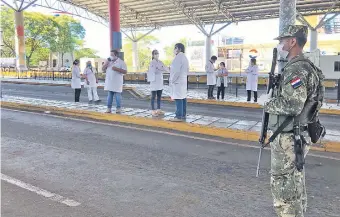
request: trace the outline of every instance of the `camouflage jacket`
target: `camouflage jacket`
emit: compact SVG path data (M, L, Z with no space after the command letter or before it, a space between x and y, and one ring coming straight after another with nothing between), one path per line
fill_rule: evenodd
M282 70L281 74L281 78L277 87L274 89L273 96L264 106L265 111L273 115L284 116L295 116L300 114L304 107L305 103L308 99L316 96L317 92L317 88L319 84L319 77L315 69L306 61L299 61L305 59L304 55L302 54L297 56L290 60Z

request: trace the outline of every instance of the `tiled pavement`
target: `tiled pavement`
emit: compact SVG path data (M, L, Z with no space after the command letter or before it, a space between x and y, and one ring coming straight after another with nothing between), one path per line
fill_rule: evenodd
M188 114L186 122L200 125L205 126L210 126L220 128L225 128L241 130L246 131L251 131L260 132L261 126L261 122L243 120L239 120L230 118L223 118L208 116L197 115L193 114ZM106 109L106 105L99 105L83 103L65 102L64 101L50 100L22 97L10 96L4 95L1 101L18 103L34 105L41 106L49 106L53 107L73 109L99 112L103 113ZM150 110L143 109L127 108L122 108L122 115L140 117L153 118ZM340 131L332 130L327 130L327 134L325 139L329 141L340 141ZM176 114L167 112L162 119L158 117L154 119L159 119L168 120L174 117Z
M31 82L39 83L60 84L70 84L70 82L68 81L61 81L45 80L25 79L5 78L0 79L3 81L17 81L30 83ZM195 89L189 89L188 91L187 98L190 99L196 99L205 100L206 98L206 92L205 90ZM130 87L134 88L139 92L146 96L149 96L151 92L150 93L150 88L148 84L124 84L125 87ZM226 94L224 101L231 102L246 102L246 97L242 96L236 97L233 95ZM323 107L321 108L326 109L335 109L340 110L340 106L337 105L332 103L324 103ZM163 94L163 96L170 96L170 87L166 85L164 85ZM100 87L104 85L104 83L99 83Z

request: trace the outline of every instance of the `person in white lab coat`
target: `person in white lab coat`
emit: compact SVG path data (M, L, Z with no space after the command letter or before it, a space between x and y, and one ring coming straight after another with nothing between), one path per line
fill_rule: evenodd
M87 89L88 94L88 98L90 103L94 101L94 102L98 103L100 100L98 96L97 91L98 80L96 76L96 69L92 67L92 65L91 61L89 61L85 64L87 64L83 74L85 78L85 85L84 85Z
M169 71L167 67L163 64L163 62L159 60L159 53L157 50L153 50L152 53L152 60L150 64L147 76L148 81L150 82L151 96L151 100L152 116L164 115L164 112L160 109L161 105L161 100L163 88L163 72L167 72ZM155 100L157 94L157 111L155 108Z
M251 93L253 90L254 94L254 102L257 102L257 95L258 79L258 75L259 71L258 67L256 63L256 59L252 58L254 59L251 59L250 66L246 69L247 77L246 85L247 95L247 101L250 102L251 98Z
M71 88L75 90L75 102L79 102L80 95L81 91L81 77L79 65L79 60L75 59L77 60L74 60L72 70Z
M169 79L171 90L171 98L175 100L176 106L175 118L170 120L176 122L186 120L187 102L186 98L187 96L187 77L189 70L189 63L187 58L184 53L185 53L185 46L181 43L176 43L174 51L175 55L176 55L170 67L170 79Z
M208 99L215 99L213 95L213 91L216 84L216 73L214 67L214 63L216 62L217 58L216 56L212 56L211 58L207 63L205 67L205 68L207 75L208 94Z
M116 100L116 113L121 113L121 94L123 90L123 75L127 73L127 68L125 62L118 57L119 53L117 50L111 50L111 55L104 64L103 67L103 71L106 71L106 76L105 81L104 90L108 91L107 108L106 114L107 113L111 113L112 111L113 96L115 96Z
M222 98L221 99L223 100L225 95L225 87L227 87L228 83L228 72L226 68L225 69L225 64L226 63L222 62L218 65L221 67L217 70L217 82L216 86L218 87L217 95L217 99L219 99L220 98L220 94L222 94Z

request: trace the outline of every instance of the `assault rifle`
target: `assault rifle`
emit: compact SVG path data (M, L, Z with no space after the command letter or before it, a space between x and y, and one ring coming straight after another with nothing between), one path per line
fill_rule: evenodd
M259 144L261 145L258 160L257 170L256 173L256 177L258 177L259 173L262 151L270 142L265 143L266 137L267 139L267 134L269 118L269 113L265 112L264 108L263 110L262 121L261 135L260 133ZM269 94L271 90L273 90L277 82L277 78L274 73L275 73L275 70L277 62L277 48L274 48L273 51L273 55L271 69L269 73L269 76L267 88L267 94Z

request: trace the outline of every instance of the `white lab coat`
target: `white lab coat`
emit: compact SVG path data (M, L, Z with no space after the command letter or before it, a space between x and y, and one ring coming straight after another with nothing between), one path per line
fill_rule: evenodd
M216 73L214 69L214 66L212 62L208 61L205 67L205 68L207 75L207 85L216 85Z
M171 98L174 99L185 99L187 96L187 77L189 70L189 65L188 60L184 53L181 52L176 55L170 67L170 77L169 82L170 80L171 94Z
M223 79L224 83L224 87L227 87L228 85L228 76L224 76L222 77L217 77L217 79L216 86L219 87L221 86L221 79ZM226 68L222 69L219 69L216 71L218 76L219 75L221 74L224 75L228 75L228 72Z
M110 61L110 62L106 71L106 76L105 81L104 90L109 91L111 91L121 93L123 90L123 74L119 72L113 70L112 67L114 66L121 69L128 70L124 61L118 58L118 59L114 61Z
M71 84L71 88L76 89L80 89L81 87L81 79L80 70L79 66L75 66L75 64L72 69L72 75Z
M147 75L148 82L150 82L150 87L151 91L163 90L163 72L165 71L169 71L168 69L161 61L153 59L150 64L149 69Z
M247 77L246 86L246 90L257 91L258 83L258 66L256 65L252 66L250 66L246 69Z
M86 67L83 74L87 76L89 83L89 84L88 86L85 79L85 82L84 87L97 87L97 82L96 82L97 80L95 76L96 70L96 69L92 67L93 68Z

